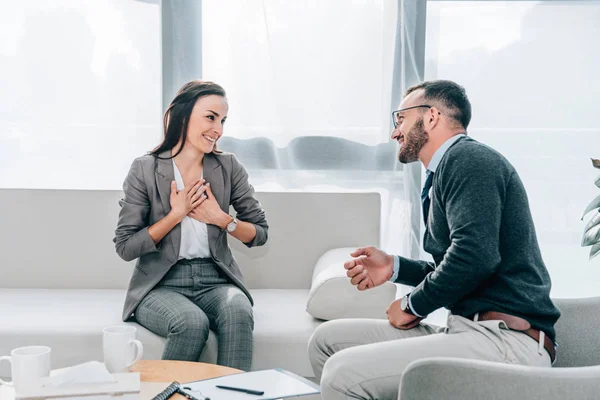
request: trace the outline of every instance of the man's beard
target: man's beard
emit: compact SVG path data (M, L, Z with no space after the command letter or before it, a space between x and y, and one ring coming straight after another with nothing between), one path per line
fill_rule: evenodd
M428 140L428 135L423 128L423 120L422 118L415 123L408 133L404 135L404 143L400 149L398 155L399 161L404 164L411 163L417 161L419 153Z

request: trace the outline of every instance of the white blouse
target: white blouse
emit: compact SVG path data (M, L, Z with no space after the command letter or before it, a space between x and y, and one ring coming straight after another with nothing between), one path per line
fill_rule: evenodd
M208 239L207 229L207 225L188 216L185 216L181 222L181 240L179 254L179 259L207 258L211 257ZM173 159L173 165L175 178L178 190L182 190L184 188L184 184L182 176Z

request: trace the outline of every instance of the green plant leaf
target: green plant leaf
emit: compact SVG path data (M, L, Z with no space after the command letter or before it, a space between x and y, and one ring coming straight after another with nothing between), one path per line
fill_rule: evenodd
M582 218L589 212L595 209L600 208L600 195L599 195L589 204L585 210L583 215Z
M590 260L599 254L600 254L600 243L598 243L591 247L589 259Z
M600 159L595 159L591 158L592 163L594 167L600 169Z
M584 229L584 233L591 229L592 227L597 225L600 224L600 209L585 226Z
M600 225L596 225L584 233L582 240L581 246L583 247L600 243Z
M595 180L595 182L594 182L596 186L600 188L600 174Z

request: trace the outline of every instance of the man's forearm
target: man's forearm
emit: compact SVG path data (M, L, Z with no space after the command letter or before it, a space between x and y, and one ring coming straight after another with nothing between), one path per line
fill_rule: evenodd
M414 260L397 255L399 263L399 268L397 276L394 282L411 286L416 286L422 282L428 274L432 272L435 268L434 263L420 260Z

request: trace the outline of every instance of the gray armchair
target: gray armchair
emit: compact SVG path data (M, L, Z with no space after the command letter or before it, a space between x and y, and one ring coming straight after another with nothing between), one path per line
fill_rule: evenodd
M557 359L552 368L529 367L482 361L447 358L428 358L411 363L403 376L400 391L400 400L455 399L483 399L487 400L502 399L524 400L541 399L600 399L600 297L581 299L558 299L553 301L563 314L556 325L558 342Z

